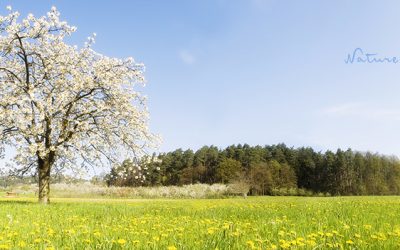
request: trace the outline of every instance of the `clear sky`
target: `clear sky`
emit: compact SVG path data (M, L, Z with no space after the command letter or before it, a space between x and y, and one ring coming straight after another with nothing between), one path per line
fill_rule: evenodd
M146 65L147 86L142 90L149 98L149 108L151 116L151 130L163 136L162 152L182 147L196 149L204 145L215 145L221 147L239 143L258 144L273 144L283 142L290 146L311 146L318 150L341 148L400 155L400 63L345 63L348 54L359 48L382 57L400 56L400 3L396 1L327 1L209 0L153 1L149 0L79 1L1 1L2 12L6 13L5 6L10 5L24 15L30 12L36 16L45 14L52 5L56 6L64 19L79 28L70 41L80 46L92 32L98 33L94 49L109 56L124 57L131 56Z

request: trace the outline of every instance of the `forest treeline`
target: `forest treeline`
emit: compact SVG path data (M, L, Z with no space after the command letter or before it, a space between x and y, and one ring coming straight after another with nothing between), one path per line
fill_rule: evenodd
M274 190L282 190L298 189L307 190L314 193L322 193L334 195L400 195L400 162L395 156L386 156L378 154L357 152L350 149L345 150L318 152L309 147L293 148L282 144L267 146L253 146L237 144L223 149L213 146L205 146L196 151L178 149L174 151L153 156L138 166L139 170L144 173L142 178L136 174L140 171L132 170L132 161L126 161L121 165L113 168L110 174L106 176L108 185L129 186L182 185L186 184L203 183L211 184L216 183L243 183L248 185L250 194L259 195L267 195L274 194Z

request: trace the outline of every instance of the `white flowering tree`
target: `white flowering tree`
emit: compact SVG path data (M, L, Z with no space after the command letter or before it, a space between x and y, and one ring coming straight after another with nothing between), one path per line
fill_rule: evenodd
M59 20L59 12L53 7L47 15L38 18L30 14L24 19L19 21L19 14L8 7L9 13L5 16L0 16L0 151L7 147L14 147L16 152L14 160L21 172L36 171L39 181L39 202L49 203L50 174L56 167L82 167L102 165L145 153L154 137L148 131L148 114L145 104L145 99L134 88L134 84L143 83L143 65L135 63L132 58L124 59L111 58L95 52L90 46L95 42L92 36L82 48L69 45L64 40L77 29Z

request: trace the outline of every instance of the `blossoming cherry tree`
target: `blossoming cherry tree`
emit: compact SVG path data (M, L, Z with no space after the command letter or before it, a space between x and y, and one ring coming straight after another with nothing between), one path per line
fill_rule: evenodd
M15 159L19 171L25 172L30 171L37 173L39 180L39 202L49 203L50 174L56 167L86 167L92 165L101 165L108 162L117 162L127 155L134 157L144 153L155 137L148 130L148 114L144 98L136 89L136 83L144 83L143 72L143 65L136 63L131 58L125 59L111 58L95 52L92 48L95 39L91 36L82 48L67 44L65 40L77 29L58 18L60 14L54 6L46 15L38 18L30 14L19 22L19 13L10 9L8 15L0 16L0 149L15 147Z

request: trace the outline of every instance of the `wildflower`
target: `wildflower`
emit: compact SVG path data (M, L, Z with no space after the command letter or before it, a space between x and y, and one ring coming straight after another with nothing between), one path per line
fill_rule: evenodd
M316 241L312 240L307 240L306 243L307 245L314 246L317 244Z
M386 234L380 233L378 233L377 236L378 236L378 240L386 240L387 239L385 235Z
M248 244L250 248L255 248L255 245L253 241L250 240L246 242L247 246Z
M65 231L67 232L66 233L71 235L75 234L75 230L73 229L69 229Z
M178 249L174 246L169 246L168 245L167 250L176 250Z
M118 239L117 242L118 244L122 245L126 244L126 240L124 239Z
M280 245L282 249L286 249L290 248L290 244L287 242L285 242Z
M277 245L273 244L271 244L270 249L273 250L277 249L278 248Z
M350 239L345 242L350 245L354 244L354 242Z
M365 226L364 224L364 228L368 230L369 230L373 227L370 225L366 224Z
M23 241L19 241L18 245L16 246L21 247L26 247L26 243Z

